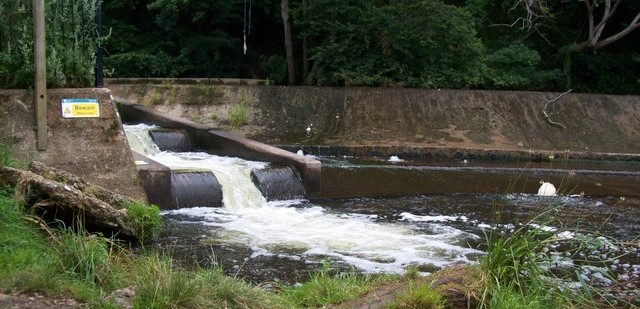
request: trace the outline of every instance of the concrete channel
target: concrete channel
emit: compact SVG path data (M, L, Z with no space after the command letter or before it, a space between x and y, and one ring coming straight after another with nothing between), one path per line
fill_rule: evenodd
M274 163L290 165L296 168L301 175L305 190L308 196L312 197L320 194L321 176L321 165L320 161L306 157L269 145L222 131L181 118L163 114L138 104L116 100L122 123L142 123L155 125L168 129L178 129L185 130L190 137L193 148L216 155L237 157L248 160L264 161ZM133 153L137 161L142 161L149 164L138 164L137 167L142 178L149 202L156 204L163 208L176 208L171 202L172 198L167 196L167 192L171 192L171 173L168 168L138 153Z

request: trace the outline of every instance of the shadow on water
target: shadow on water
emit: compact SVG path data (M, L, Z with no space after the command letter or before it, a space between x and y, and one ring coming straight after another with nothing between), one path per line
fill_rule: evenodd
M536 193L542 179L555 184L563 194L576 194L583 192L590 196L640 196L640 162L571 161L561 160L550 162L469 161L465 160L392 161L381 158L334 158L323 158L322 181L322 197L329 198L369 197L384 196L401 196L422 194L475 193L498 193L513 192Z

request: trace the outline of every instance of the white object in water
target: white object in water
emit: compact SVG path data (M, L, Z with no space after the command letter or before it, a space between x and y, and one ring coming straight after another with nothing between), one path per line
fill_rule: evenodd
M301 150L298 150L296 154L300 156L304 156L304 154L303 150L299 149Z
M401 162L405 160L401 159L397 156L392 156L387 160L390 162Z
M554 185L548 182L540 181L541 185L538 191L538 194L536 195L543 196L556 196L556 189Z
M468 160L466 159L465 159L461 162L464 164L468 164Z

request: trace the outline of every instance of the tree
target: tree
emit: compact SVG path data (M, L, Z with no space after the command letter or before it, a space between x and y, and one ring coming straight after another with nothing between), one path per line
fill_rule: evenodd
M476 36L471 16L461 8L445 4L435 0L409 1L389 1L373 0L361 1L315 0L309 3L307 9L307 18L294 18L303 34L312 37L315 45L309 48L313 65L310 75L317 85L400 86L438 88L466 88L481 84L484 70L484 51L482 43Z
M284 32L284 38L286 54L287 61L288 75L288 84L292 86L295 82L295 74L294 59L292 38L291 31L291 26L289 20L289 4L288 0L281 0L281 12L283 24Z
M637 81L637 71L640 67L639 63L633 60L633 54L640 51L637 42L640 37L638 32L640 12L640 1L606 0L466 0L467 9L473 12L479 23L480 35L489 50L498 50L514 44L523 44L529 48L538 52L541 58L541 67L546 70L561 69L564 82L560 79L550 84L546 90L563 91L567 89L573 89L578 92L590 92L627 94L640 92Z
M586 19L588 23L588 36L579 42L571 45L570 50L574 52L582 52L590 50L595 51L602 48L623 38L640 27L640 11L637 12L630 22L625 26L612 32L607 35L603 36L606 25L614 17L624 0L576 0L583 3L586 9ZM516 0L515 5L521 7L527 15L519 18L523 28L530 30L536 28L540 22L544 21L554 14L551 10L552 7L548 0ZM562 2L568 2L573 0L563 0Z

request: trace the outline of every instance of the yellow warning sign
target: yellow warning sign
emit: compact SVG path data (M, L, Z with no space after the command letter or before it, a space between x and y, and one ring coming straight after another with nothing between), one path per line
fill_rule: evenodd
M99 105L97 99L81 99L76 98L72 99L62 99L62 116L65 118L80 118L95 117L99 117Z

